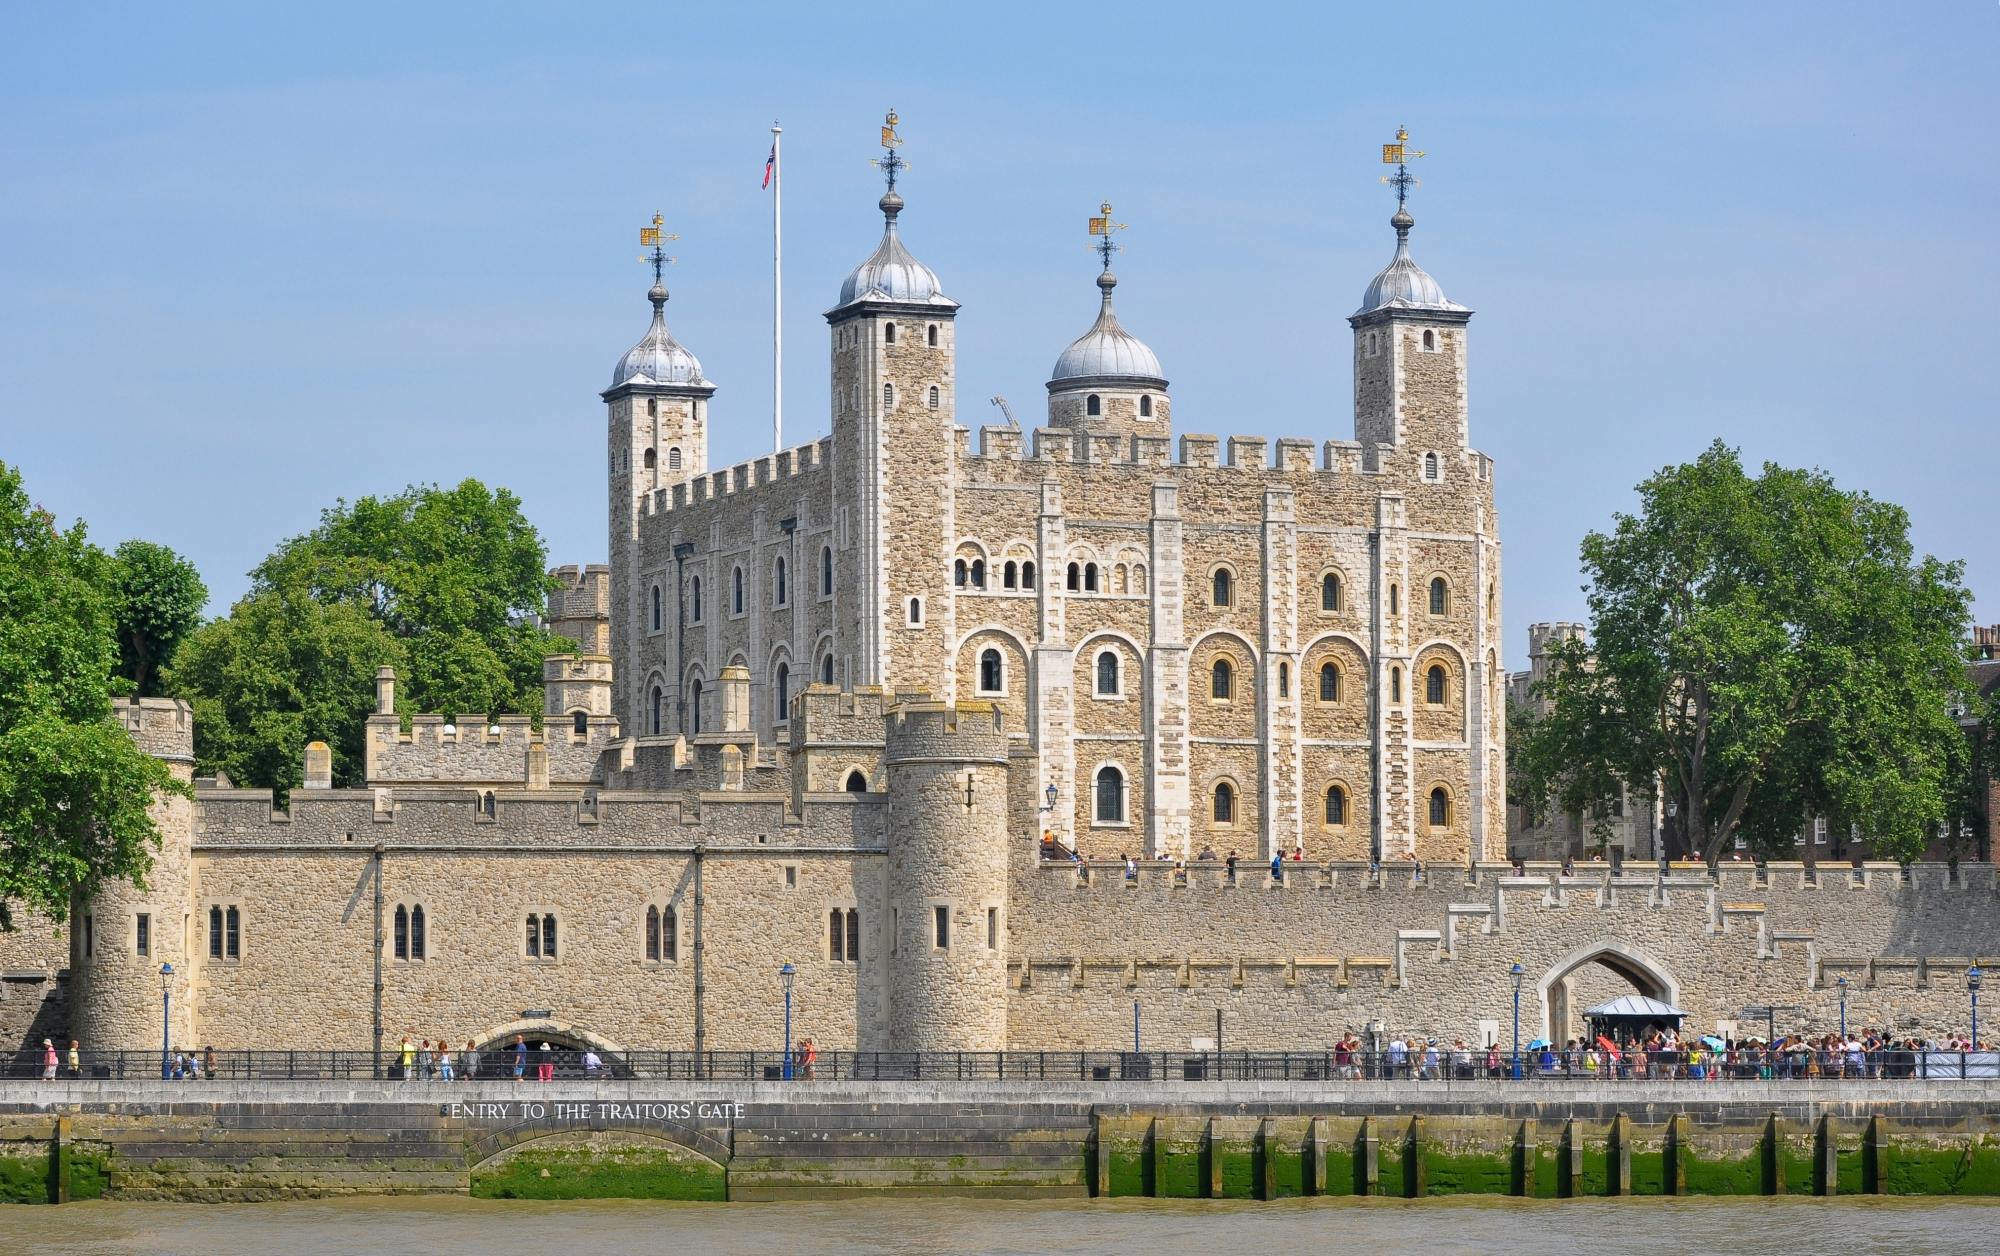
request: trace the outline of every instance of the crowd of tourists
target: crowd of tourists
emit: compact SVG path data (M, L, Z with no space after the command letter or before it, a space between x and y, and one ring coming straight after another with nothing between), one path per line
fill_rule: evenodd
M482 1054L470 1039L461 1051L454 1051L447 1039L425 1040L414 1044L409 1036L403 1038L396 1058L397 1074L404 1081L444 1081L510 1077L518 1083L532 1076L537 1083L554 1081L558 1053L547 1040L531 1048L522 1035L516 1034L507 1048ZM561 1052L567 1064L572 1056L583 1077L592 1079L609 1076L601 1056L592 1048L577 1052Z
M1903 1079L1924 1077L1937 1066L1957 1074L1956 1057L1967 1052L1993 1050L1984 1038L1976 1046L1970 1037L1924 1038L1910 1036L1899 1039L1871 1028L1858 1035L1785 1035L1773 1040L1657 1032L1620 1044L1608 1038L1567 1040L1562 1046L1537 1038L1521 1050L1518 1065L1512 1051L1498 1043L1471 1047L1461 1038L1445 1044L1435 1038L1394 1036L1372 1052L1353 1034L1344 1035L1332 1049L1335 1070L1341 1077L1432 1080L1522 1077L1686 1080L1761 1079Z

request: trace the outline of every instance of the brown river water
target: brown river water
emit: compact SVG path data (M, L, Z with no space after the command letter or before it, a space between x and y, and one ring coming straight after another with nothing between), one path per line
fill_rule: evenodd
M124 1252L174 1256L345 1256L364 1253L434 1256L576 1253L586 1255L729 1253L781 1256L799 1252L909 1253L1182 1252L1299 1256L1310 1250L1346 1249L1366 1254L1593 1256L1800 1254L1804 1256L1919 1256L2000 1251L2000 1202L1922 1199L1442 1200L1293 1200L1268 1203L1146 1200L1031 1202L912 1199L749 1204L665 1204L633 1201L529 1202L442 1198L363 1199L244 1205L96 1203L0 1208L0 1256L93 1256Z

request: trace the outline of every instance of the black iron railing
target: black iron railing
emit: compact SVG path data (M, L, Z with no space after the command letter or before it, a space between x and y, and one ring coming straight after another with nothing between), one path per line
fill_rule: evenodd
M818 1052L636 1050L600 1053L563 1049L452 1051L445 1056L415 1048L406 1057L399 1047L383 1051L311 1050L94 1051L58 1052L52 1074L61 1080L373 1080L442 1084L469 1081L639 1080L676 1082L821 1080L1187 1082L1274 1080L1329 1083L1372 1081L1467 1085L1524 1080L1570 1082L1765 1080L1780 1082L1835 1081L1936 1081L2000 1079L2000 1051L1946 1051L1893 1047L1853 1053L1823 1047L1771 1052L1758 1047L1692 1055L1684 1052L1524 1051L1520 1057L1470 1050L1223 1052L1174 1051ZM51 1072L44 1051L31 1048L0 1058L0 1081L39 1081Z

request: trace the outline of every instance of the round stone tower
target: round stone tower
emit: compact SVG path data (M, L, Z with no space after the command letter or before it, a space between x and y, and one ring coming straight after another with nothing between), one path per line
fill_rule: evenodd
M150 1050L162 1046L163 987L171 996L169 1033L173 1047L196 1047L191 993L195 984L192 968L193 880L191 850L193 806L186 798L172 797L157 801L151 811L162 837L143 888L123 881L104 884L92 899L78 904L72 934L72 971L79 976L71 1032L86 1050ZM115 713L141 749L165 761L173 775L184 783L192 779L193 720L189 705L177 699L147 698L118 701ZM172 966L171 976L162 977L163 964Z
M994 704L917 702L898 705L886 715L889 786L889 888L894 936L889 957L891 1046L901 1050L1001 1050L1007 1039L1006 955L1008 879L1007 854L1007 739L1002 714Z

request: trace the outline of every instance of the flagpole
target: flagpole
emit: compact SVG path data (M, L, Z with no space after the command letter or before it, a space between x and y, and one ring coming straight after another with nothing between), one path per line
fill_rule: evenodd
M783 398L782 349L782 173L779 157L782 129L775 120L772 127L773 141L772 153L773 167L773 249L774 269L773 292L773 409L774 453L783 449L782 424Z

